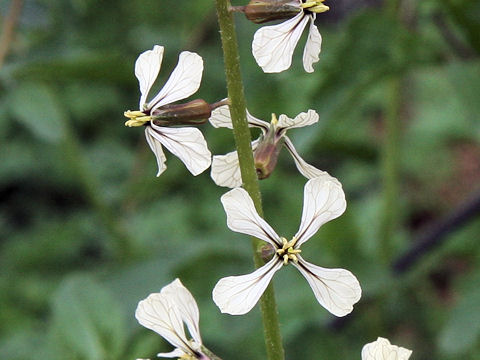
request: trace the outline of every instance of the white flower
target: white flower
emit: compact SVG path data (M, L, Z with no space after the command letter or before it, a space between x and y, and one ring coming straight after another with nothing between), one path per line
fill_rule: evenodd
M167 105L190 96L198 90L201 81L203 68L203 60L198 54L185 51L180 54L178 63L165 85L153 99L147 102L147 96L158 75L161 66L164 50L162 46L155 45L153 49L143 52L136 61L135 68L135 74L139 82L141 95L139 105L139 111L126 111L125 116L129 118L125 125L130 126L139 126L146 125L145 132L146 140L156 157L158 165L158 177L166 168L166 158L162 149L162 145L179 158L193 175L198 175L208 168L211 162L211 154L207 147L207 144L202 134L198 129L191 127L181 127L171 128L157 125L153 123L156 115L161 113L168 109Z
M374 342L366 344L363 348L361 354L363 360L408 360L412 352L412 351L405 348L390 344L389 340L381 337L377 337L379 338Z
M253 236L268 243L273 247L274 255L270 261L252 273L247 275L226 277L220 280L216 285L213 291L213 300L223 313L228 313L234 315L244 314L251 310L263 293L275 273L284 265L290 263L299 270L306 279L311 287L318 302L330 312L337 316L345 316L353 310L353 305L360 299L361 289L358 281L352 273L343 269L331 269L319 267L304 260L300 254L300 246L312 237L323 224L338 217L345 211L346 205L345 197L341 186L333 180L324 178L317 178L307 181L304 190L304 204L300 228L290 242L280 236L257 214L253 202L247 192L241 188L233 189L222 196L221 200L227 215L227 225L231 230Z
M288 5L294 6L298 6L299 12L295 17L276 25L262 27L255 33L252 45L252 53L258 64L267 73L276 73L284 71L290 67L294 50L308 22L310 22L308 38L303 53L303 63L305 71L310 73L314 71L312 64L318 62L321 49L322 38L314 22L316 18L316 13L325 12L330 8L322 4L324 0L309 1L307 0L291 0Z
M250 127L260 128L262 132L262 137L252 142L252 150L256 151L262 138L265 139L273 137L276 146L284 146L292 156L295 162L296 167L303 176L310 179L318 177L327 177L332 179L340 184L336 179L332 177L326 172L322 171L307 163L303 159L297 152L293 144L286 133L289 129L307 126L318 122L319 116L314 110L308 110L307 113L302 112L293 119L289 118L285 115L280 115L278 120L274 117L271 123L266 122L256 118L247 112L247 119ZM213 157L211 169L211 177L217 185L233 188L241 186L242 182L237 152L236 151L223 155L217 155ZM212 125L217 128L224 127L232 129L232 123L228 106L221 106L214 110L209 120ZM263 174L263 178L267 177L269 174ZM261 169L256 168L259 173Z
M145 299L139 302L136 311L135 316L140 324L149 329L154 331L163 337L171 344L176 347L172 352L156 354L158 357L173 358L178 357L184 359L209 359L201 352L202 344L199 329L199 311L195 300L191 294L183 285L178 278L171 283L161 289L160 293L152 293ZM188 339L185 333L184 324L186 325L192 339Z

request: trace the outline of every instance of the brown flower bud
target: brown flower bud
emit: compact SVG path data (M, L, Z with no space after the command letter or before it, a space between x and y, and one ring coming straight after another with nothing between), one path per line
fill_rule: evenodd
M279 154L284 142L283 136L277 136L277 130L276 126L277 120L274 114L272 114L272 121L269 129L257 146L254 153L254 162L258 178L263 179L268 178L275 168Z
M245 6L243 10L247 19L255 23L262 23L275 20L291 18L295 16L302 11L299 0L251 0L248 5Z
M152 120L155 125L162 126L197 124L204 124L211 115L212 106L202 99L197 99L184 104L170 104L162 106L151 113Z

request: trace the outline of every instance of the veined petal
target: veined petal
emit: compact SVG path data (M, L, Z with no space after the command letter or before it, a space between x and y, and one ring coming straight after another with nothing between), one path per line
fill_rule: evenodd
M135 312L135 316L141 325L158 333L175 347L182 349L188 349L188 341L185 335L182 319L179 313L173 305L160 293L154 293L149 295L146 299L140 301Z
M340 216L346 210L346 204L345 195L341 186L338 180L323 176L319 178L310 179L306 184L304 188L304 203L300 227L295 236L298 240L295 246L298 247L314 235L323 224Z
M314 22L316 16L314 14L310 16L310 26L309 33L303 55L303 63L305 71L310 73L314 71L312 64L319 61L319 55L321 51L322 38Z
M374 342L366 344L363 348L361 354L363 360L408 360L412 352L412 351L405 348L390 344L389 340L381 337L377 337L379 338Z
M239 187L242 185L242 181L237 152L233 151L224 155L217 155L213 156L211 167L211 177L214 181L216 185L221 186L232 188ZM259 140L252 141L252 151L256 151L255 150L258 144Z
M198 129L189 127L179 128L160 127L154 124L151 124L152 130L150 134L183 162L189 171L195 176L201 173L209 167L211 163L211 154L202 133Z
M353 305L358 302L361 296L361 288L359 283L355 276L350 271L343 269L331 269L323 268L305 261L300 255L297 255L298 259L298 263L292 262L292 265L298 269L306 279L311 287L318 302L330 312L334 315L341 317L350 313L353 309Z
M183 321L186 325L193 340L198 344L202 344L199 327L199 312L197 304L191 293L185 287L177 277L171 284L166 286L161 290L161 294L165 296L177 309Z
M170 358L180 358L186 354L185 352L178 348L177 348L172 351L167 353L159 353L158 352L157 357Z
M290 67L294 50L309 19L303 11L294 17L282 23L271 26L265 26L261 28L255 33L252 45L252 52L259 66L267 73L272 73L284 71Z
M280 238L267 222L259 216L249 195L243 188L236 188L222 195L221 200L227 215L227 226L233 231L253 236L263 240L269 243L276 248L282 245Z
M135 75L138 79L140 88L141 96L139 106L139 110L143 112L147 97L150 90L158 75L161 65L164 51L164 47L162 46L155 45L152 50L148 50L142 53L137 59L135 65Z
M284 136L284 145L289 152L292 156L295 162L297 168L301 174L309 179L320 177L325 178L325 180L329 179L337 183L341 186L340 182L335 178L328 174L327 172L320 170L309 164L299 155L294 146L291 140L286 136Z
M203 69L203 59L198 54L186 51L185 51L180 54L178 63L165 85L155 97L149 102L148 106L152 111L163 105L169 104L188 97L197 91L200 85Z
M278 271L283 265L282 261L276 256L266 264L252 273L245 275L222 278L216 285L212 293L214 302L220 309L222 313L227 313L233 315L241 315L250 311L258 301L268 285L276 271Z
M216 128L226 128L233 129L231 117L229 107L228 105L224 105L217 108L212 111L212 114L209 120L212 126ZM247 120L250 127L258 127L268 131L269 124L262 120L256 118L250 114L247 109Z
M166 158L163 151L161 143L154 138L151 133L153 131L149 125L145 129L145 134L147 142L155 156L157 160L158 168L157 177L161 175L166 169L167 167L165 163L166 162Z
M319 116L316 111L309 109L307 113L303 112L299 114L293 119L290 118L283 114L280 115L278 120L277 127L287 130L287 129L298 128L308 126L317 123L319 119Z

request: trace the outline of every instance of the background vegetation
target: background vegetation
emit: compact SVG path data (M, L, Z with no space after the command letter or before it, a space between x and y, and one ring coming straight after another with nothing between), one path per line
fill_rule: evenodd
M139 90L132 68L139 53L160 43L166 50L159 85L165 81L182 50L197 51L205 60L204 78L197 96L211 103L226 96L222 57L213 1L147 0L54 0L0 1L3 50L8 45L9 53L0 52L0 358L10 360L39 359L85 360L153 358L157 352L171 349L163 339L137 324L133 315L137 302L179 276L199 302L204 343L224 359L265 359L258 308L242 317L222 316L211 300L211 291L220 277L245 273L252 268L249 238L228 230L219 197L227 190L214 185L207 171L194 179L179 160L167 152L167 171L157 179L155 158L148 148L141 129L124 127L123 111L138 107ZM336 319L316 303L307 283L292 268L278 273L275 282L287 359L359 359L362 345L381 336L415 351L411 359L480 359L480 221L479 217L480 165L480 2L473 0L400 0L398 9L374 0L326 0L332 11L319 15L316 22L324 38L322 57L313 74L304 73L301 64L302 39L295 54L291 69L281 74L263 74L250 53L252 37L258 26L236 15L248 109L257 117L269 120L271 112L295 115L312 107L320 114L320 123L310 128L293 130L289 134L306 160L342 180L349 206L344 216L324 226L304 248L305 258L318 265L348 268L361 280L363 298L348 318ZM301 216L304 179L296 170L289 155L282 153L276 172L261 184L267 221L287 238L296 232ZM234 149L231 131L202 126L212 152L220 155ZM15 2L22 6L18 20L10 10Z

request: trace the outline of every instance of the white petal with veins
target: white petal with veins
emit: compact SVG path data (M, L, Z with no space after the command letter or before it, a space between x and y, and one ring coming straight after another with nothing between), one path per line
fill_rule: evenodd
M197 128L176 128L160 127L152 123L150 126L152 128L150 134L183 162L189 171L195 176L201 173L209 167L211 163L211 154L202 133Z
M211 116L209 120L212 126L216 128L226 128L233 129L231 117L229 107L227 104L217 108L213 110ZM266 130L269 126L269 123L254 117L247 110L246 113L247 119L249 126L258 127Z
M318 302L330 312L334 315L341 317L350 313L353 309L353 305L358 302L361 296L361 288L359 283L355 276L347 270L343 269L331 269L323 268L307 262L299 255L297 255L299 260L297 264L292 261L292 265L298 269L306 279L311 287Z
M262 27L255 33L252 45L252 53L258 64L266 73L272 73L284 71L290 67L294 50L306 25L310 18L303 11L294 17L282 23L275 25Z
M220 309L222 313L227 313L233 315L241 315L250 311L256 304L270 282L273 276L283 265L281 260L276 255L275 257L266 264L252 273L245 275L222 278L216 285L212 293L214 302Z
M311 15L310 18L311 19L309 33L303 55L303 63L305 71L310 73L314 71L312 64L319 61L319 55L321 51L322 38L317 28L314 23L315 15Z
M180 358L186 354L185 352L178 348L177 348L172 351L167 353L159 353L158 352L157 357L170 358Z
M314 235L323 224L340 216L346 210L346 204L345 195L341 186L338 181L334 181L333 179L324 177L310 179L306 184L304 190L304 203L301 222L299 229L295 236L298 240L295 247L298 247Z
M225 155L217 155L213 156L211 167L211 177L214 181L216 185L221 186L232 188L239 187L242 185L242 181L240 168L238 159L238 155L236 150ZM258 144L259 140L252 141L252 151L256 151L255 150Z
M303 112L299 114L293 119L290 118L283 114L279 116L277 127L286 129L298 128L308 126L317 123L319 119L319 116L316 111L309 109L307 113Z
M180 54L178 63L165 85L155 97L149 102L148 106L152 111L164 105L186 98L196 92L200 85L203 69L203 59L198 54L186 51L185 51Z
M179 279L175 279L172 283L161 290L161 293L173 303L177 309L183 321L186 325L192 338L193 338L196 343L201 344L202 342L199 327L199 312L197 304L192 295Z
M155 45L152 50L148 50L139 55L136 61L135 66L135 75L138 79L140 88L141 96L139 104L139 110L142 111L144 110L144 105L149 92L158 75L161 65L164 51L164 47L162 46Z
M156 177L157 175L157 177L161 175L166 169L167 167L165 163L166 162L166 158L163 151L161 143L152 136L151 133L153 131L149 125L145 129L145 134L147 142L155 156L157 160L158 170Z
M280 238L267 222L259 216L254 206L254 204L247 191L241 188L236 188L222 195L221 200L227 215L227 226L233 231L254 236L267 242L274 246L281 246L281 242Z
M408 360L412 352L412 351L405 348L390 344L389 340L381 337L377 337L379 338L374 342L366 344L363 348L361 354L363 360Z
M185 348L184 341L185 343L186 338L181 317L177 310L175 308L161 293L154 293L149 295L146 299L140 301L137 307L135 315L140 324L147 328L156 332L163 337L174 346L181 349Z

